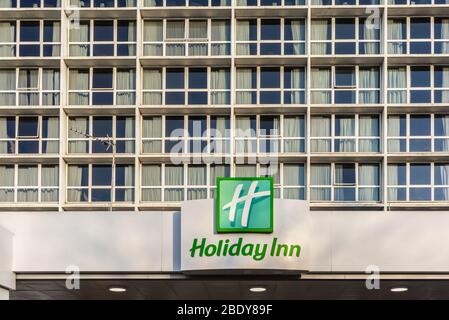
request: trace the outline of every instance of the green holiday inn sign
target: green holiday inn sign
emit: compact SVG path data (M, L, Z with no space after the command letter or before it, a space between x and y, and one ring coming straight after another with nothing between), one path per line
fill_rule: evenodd
M219 177L216 184L217 188L215 203L215 226L217 234L236 234L255 233L266 234L273 233L273 214L274 192L272 178L223 178ZM263 261L266 256L277 257L300 257L301 245L290 245L279 243L277 237L270 238L270 241L263 243L246 242L244 236L237 239L221 239L214 243L208 242L207 238L194 238L190 251L190 257L235 256L243 256L250 257L256 261Z
M273 233L273 178L217 178L216 217L216 231L219 233Z

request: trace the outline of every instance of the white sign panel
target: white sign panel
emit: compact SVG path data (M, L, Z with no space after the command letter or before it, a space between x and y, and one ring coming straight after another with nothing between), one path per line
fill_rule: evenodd
M181 211L181 271L191 271L250 270L265 271L269 273L276 271L308 270L307 259L309 248L307 244L309 237L308 205L306 201L288 200L276 200L274 201L273 220L273 229L272 233L231 232L217 233L217 226L215 204L214 200L197 200L184 202Z

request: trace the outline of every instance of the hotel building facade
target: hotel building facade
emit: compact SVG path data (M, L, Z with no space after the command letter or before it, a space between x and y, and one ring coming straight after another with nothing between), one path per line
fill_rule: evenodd
M399 214L405 220L410 215L445 213L449 202L449 0L49 0L0 0L0 207L3 216L0 225L16 233L8 222L24 214L34 221L41 216L82 213L83 220L102 211L118 212L122 215L156 214L169 215L180 210L183 201L215 198L217 177L273 177L275 198L306 201L310 215L329 212L351 216Z

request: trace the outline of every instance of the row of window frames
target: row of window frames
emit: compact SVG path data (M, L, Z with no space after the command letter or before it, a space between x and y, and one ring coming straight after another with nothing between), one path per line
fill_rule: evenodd
M4 165L0 166L0 175L3 177L0 180L0 202L58 202L59 184L59 171L57 165L38 165Z
M80 21L71 26L69 34L69 56L136 56L136 20L89 20L87 21Z
M61 0L10 0L1 3L0 8L61 8ZM90 6L98 8L107 7L136 7L136 0L70 0L70 5L80 7L90 7Z
M144 0L143 5L145 7L177 6L230 6L232 1L230 0L210 0L212 1L204 0ZM307 2L304 0L236 0L234 5L241 6L276 6L274 7L283 6L305 6ZM380 0L312 0L309 2L313 5L377 5L383 2ZM444 4L446 0L435 0L435 3L440 4ZM417 2L429 2L432 0L417 0ZM407 1L405 0L394 0L397 1Z
M430 17L428 18L397 18L388 20L388 54L429 54L433 53L438 54L449 54L449 36L447 32L449 28L449 18L438 18Z
M202 7L211 6L231 6L231 0L154 0L143 0L143 7L180 6L198 6ZM71 0L69 5L80 7L110 8L115 7L136 7L136 0ZM237 0L237 6L304 6L307 2L304 0ZM37 8L41 7L52 8L56 8L60 7L60 0L11 0L8 4L3 6L6 8L16 8L17 4L21 8ZM325 6L334 5L377 5L383 2L380 0L311 0L311 5L321 5ZM401 5L412 4L416 5L445 4L449 3L447 0L389 0L387 4L394 5Z
M387 177L388 181L387 194L388 201L449 201L449 165L445 163L399 163L397 164L389 164L388 167Z
M449 102L449 68L445 66L417 66L393 67L388 69L388 103L394 104L411 103L445 103Z
M10 22L8 21L0 23L3 31L1 38L2 40L0 46L0 55L10 57L19 56L23 57L38 56L60 56L60 21L56 21L40 20L36 21L18 20L15 22ZM16 37L20 41L18 46L19 50L16 49Z
M0 168L3 177L0 183L0 202L58 202L58 197L59 173L57 165L9 165L5 166L1 165ZM102 165L86 165L76 166L80 169L79 176L70 174L72 166L67 167L69 171L68 178L68 202L76 193L71 186L71 179L78 179L82 183L76 186L87 187L90 189L80 189L78 201L118 201L134 201L134 165L123 165L119 164L115 166L114 179L114 184L112 184L113 175L111 165ZM114 198L111 197L113 189Z
M162 165L142 165L142 201L177 201L209 198L213 198L215 194L216 177L229 177L231 172L229 165L189 165L184 166ZM304 199L305 192L304 179L304 164L283 164L281 167L268 164L260 164L258 165L235 165L235 176L244 177L264 176L265 177L274 177L275 189L275 196L292 199ZM284 182L281 188L281 178Z

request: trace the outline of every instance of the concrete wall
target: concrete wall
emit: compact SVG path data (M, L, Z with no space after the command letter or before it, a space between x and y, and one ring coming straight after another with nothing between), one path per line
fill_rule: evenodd
M12 271L13 265L13 235L10 231L0 226L0 291L2 287L13 289L15 288L15 276ZM0 299L2 298L2 292L0 292ZM5 294L4 290L3 294Z
M68 265L78 265L83 272L168 272L179 269L180 244L179 233L179 214L171 212L107 213L89 213L0 213L0 225L14 234L12 270L16 272L64 272ZM307 219L310 226L310 237L307 245L309 270L327 272L364 272L368 265L377 265L384 272L449 272L449 212L336 212L302 212L303 220ZM6 252L6 256L10 258L11 252L7 249L11 242L11 234L0 230L0 252ZM2 270L7 269L8 264L2 255L0 262Z

